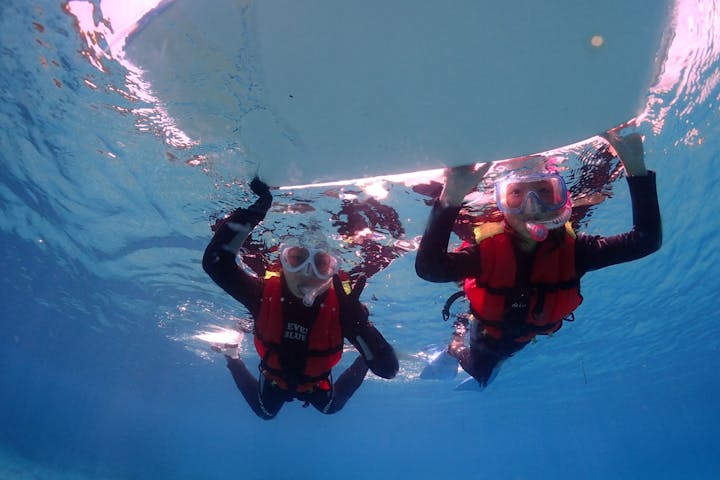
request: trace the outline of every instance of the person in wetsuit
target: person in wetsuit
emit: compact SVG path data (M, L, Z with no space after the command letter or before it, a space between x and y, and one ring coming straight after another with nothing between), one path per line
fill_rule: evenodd
M227 365L239 390L255 414L262 419L273 419L285 403L297 399L311 405L324 414L333 414L341 409L362 383L369 369L382 378L391 379L396 375L399 365L394 349L368 319L368 309L358 300L365 284L365 277L359 277L352 289L341 280L338 260L321 241L309 235L303 240L280 245L280 275L268 276L264 279L247 272L236 263L236 258L251 231L265 216L272 203L272 196L266 184L256 177L249 186L259 199L247 208L239 208L213 226L214 234L203 255L203 268L216 284L245 306L253 318L254 344L261 358L259 380L252 375L237 354L237 345L222 345L215 348L226 352ZM349 340L361 354L334 382L331 375L332 368L340 360L343 349L343 337Z
M496 203L503 216L502 222L481 225L476 231L476 241L453 252L447 252L450 234L464 198L483 179L491 164L447 170L444 188L433 206L427 226L416 256L416 272L421 278L433 282L461 282L470 304L469 316L461 316L447 351L484 388L496 373L501 362L526 346L536 335L554 333L581 303L580 278L587 272L644 257L658 250L662 242L661 222L656 189L655 173L646 169L642 137L636 133L623 137L613 131L604 135L624 167L632 200L633 228L630 232L608 237L574 233L569 223L572 207L565 183L561 176L551 171L522 175L509 174L495 182ZM464 337L469 329L469 343Z

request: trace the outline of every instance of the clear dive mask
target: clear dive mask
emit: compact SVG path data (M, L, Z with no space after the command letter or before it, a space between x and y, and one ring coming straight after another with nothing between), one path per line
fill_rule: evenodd
M299 246L289 246L281 249L280 261L283 268L286 272L295 273L301 273L309 276L311 275L320 280L329 280L338 270L338 261L335 257L324 250L320 249L310 249Z
M568 193L565 181L558 173L537 173L524 176L509 175L495 182L495 194L497 207L504 213L515 215L521 214L532 215L559 210L565 206L568 201Z
M495 182L496 203L499 209L505 214L516 215L522 214L530 218L525 223L525 228L534 240L540 242L548 238L549 230L560 228L572 217L572 203L564 180L559 174L551 173L537 173L524 176L515 176L511 175ZM549 211L555 214L550 218L545 217Z

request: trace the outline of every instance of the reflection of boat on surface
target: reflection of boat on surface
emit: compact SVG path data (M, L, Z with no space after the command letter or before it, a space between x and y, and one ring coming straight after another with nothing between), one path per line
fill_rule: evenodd
M662 52L661 37L671 3L646 0L639 2L605 1L602 11L584 3L549 5L528 0L500 3L457 2L452 8L431 2L377 2L339 5L329 0L308 4L286 0L250 2L174 0L143 22L143 27L128 38L127 57L142 68L155 93L183 131L206 144L241 153L259 166L261 176L277 186L414 171L524 155L580 141L638 115Z

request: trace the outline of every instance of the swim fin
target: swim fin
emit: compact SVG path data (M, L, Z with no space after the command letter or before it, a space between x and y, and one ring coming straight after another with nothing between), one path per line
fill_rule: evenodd
M424 379L447 380L452 380L457 376L459 363L457 359L453 357L444 349L430 356L430 360L420 374L420 378Z
M504 359L495 366L486 382L482 383L475 378L471 376L465 379L459 384L455 388L454 390L461 391L483 391L497 376L499 372L500 368L504 362Z
M454 388L454 390L459 391L483 391L486 386L482 386L478 380L473 377L469 377L465 379Z

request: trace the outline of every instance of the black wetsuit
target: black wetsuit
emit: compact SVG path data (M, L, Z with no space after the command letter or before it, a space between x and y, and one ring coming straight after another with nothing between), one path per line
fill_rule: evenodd
M590 235L579 233L575 242L575 265L578 278L590 271L616 264L639 259L658 250L662 242L662 229L656 189L655 173L651 171L645 176L628 177L628 182L632 202L633 224L632 231L608 237ZM461 207L447 206L435 201L427 227L417 253L415 266L417 274L423 279L433 282L457 282L477 276L482 269L480 252L477 246L473 245L455 252L447 252L451 230ZM512 334L505 334L502 340L496 340L475 330L469 348L450 353L458 357L462 367L482 384L486 384L497 364L526 345L515 341ZM532 267L534 253L523 252L517 246L515 250L518 266L517 285L528 284ZM515 302L508 297L503 320L509 324L517 324L516 318L527 318L527 302ZM522 331L514 336L522 336Z
M335 382L330 378L330 390L317 389L304 393L281 389L261 373L258 381L239 358L228 358L227 365L238 388L251 408L260 418L271 419L276 415L284 403L297 399L310 404L323 413L330 414L339 411L362 383L369 367L374 373L384 378L393 378L398 370L398 361L393 349L367 318L367 309L358 302L345 308L340 307L340 317L344 336L353 343L361 354ZM203 268L218 285L247 308L253 319L258 319L265 280L249 274L236 264L236 255L250 232L264 217L272 202L272 198L266 186L256 179L251 185L260 198L248 208L238 208L229 217L216 224L214 236L204 252ZM311 326L317 315L318 309L327 293L318 297L313 306L307 307L290 293L283 278L283 316L300 325ZM293 363L304 364L304 359L293 355L293 350L303 352L305 347L298 342L298 346L288 342L283 343L284 352L280 352L280 357L286 359L285 369L297 371L297 365Z

